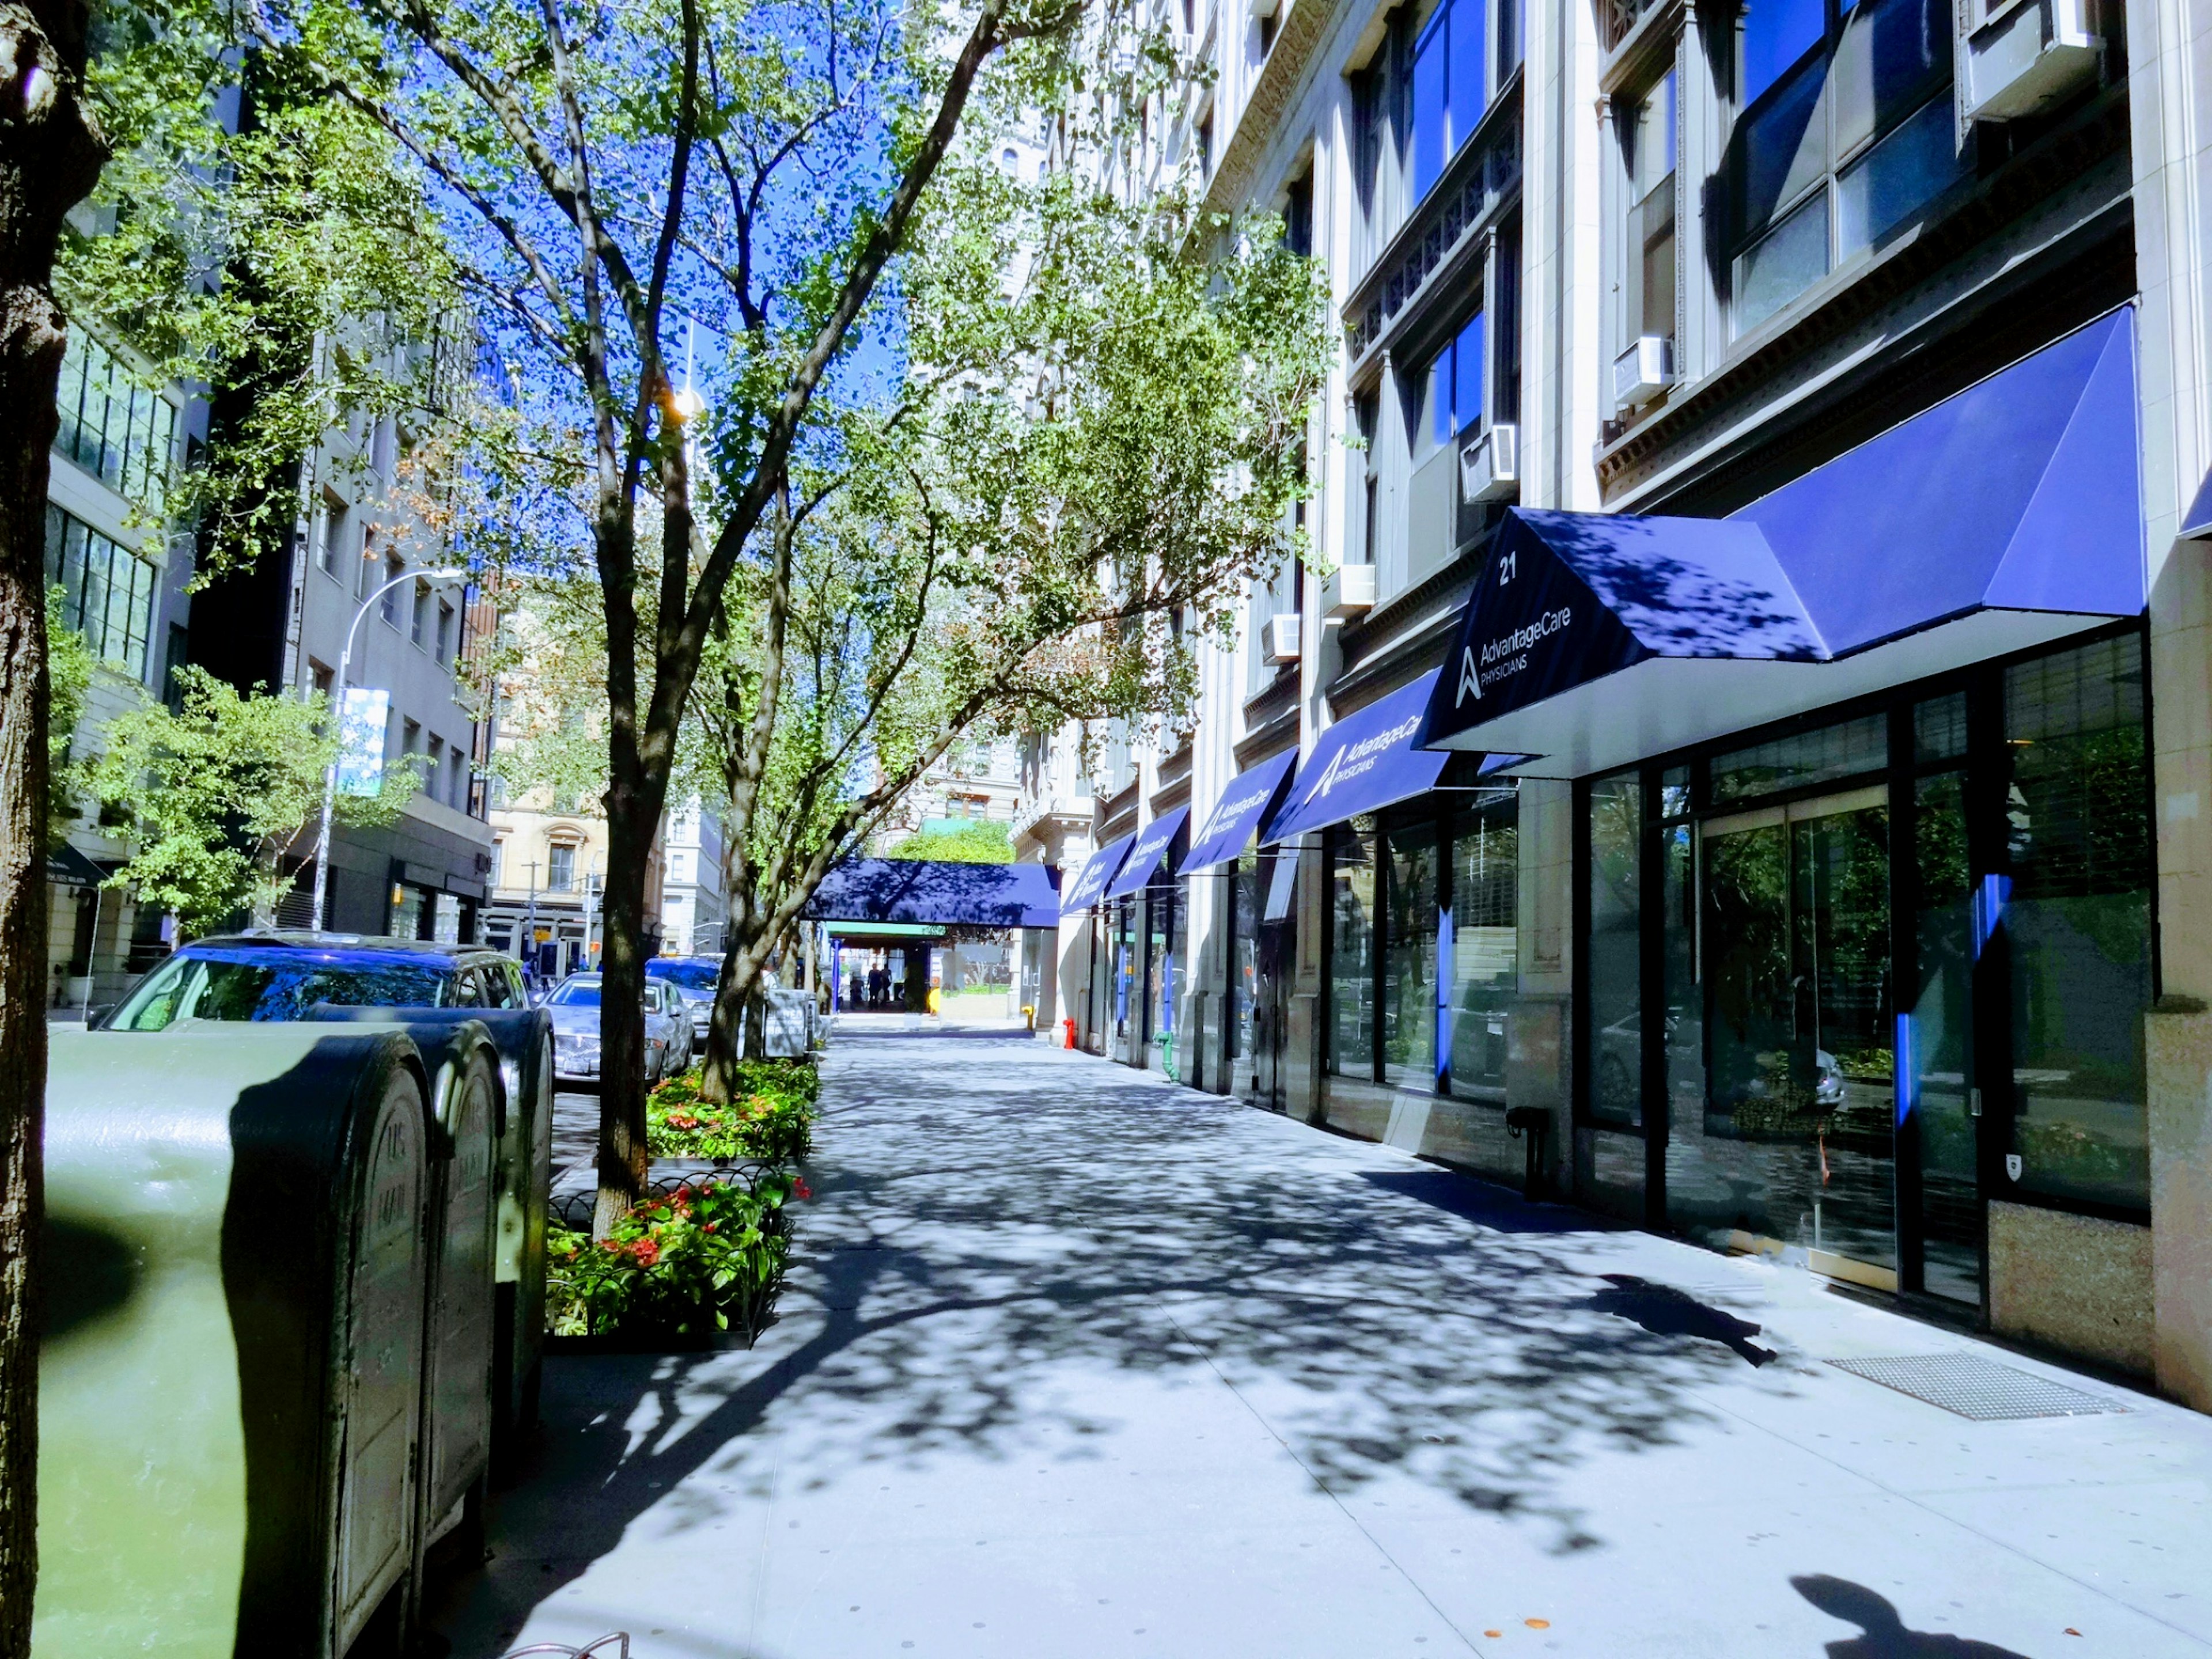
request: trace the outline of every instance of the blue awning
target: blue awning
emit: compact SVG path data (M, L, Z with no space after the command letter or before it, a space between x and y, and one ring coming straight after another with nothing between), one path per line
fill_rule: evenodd
M1123 897L1145 887L1169 851L1173 840L1188 817L1189 807L1183 805L1162 815L1137 834L1118 874L1106 890L1106 898Z
M800 915L810 921L975 926L990 927L1056 927L1061 906L1050 869L1035 863L983 864L935 860L852 859L835 866Z
M2145 602L2142 515L2138 477L2132 312L2123 308L1985 380L1722 520L1511 511L1468 605L1420 740L1430 745L1534 756L1512 769L1534 776L1577 777L2140 614Z
M1062 899L1062 910L1070 915L1091 907L1103 896L1108 883L1119 870L1137 836L1133 833L1094 851Z
M1194 837L1193 846L1182 864L1182 872L1190 874L1239 858L1278 797L1297 757L1294 748L1273 757L1231 781Z
M1321 734L1280 809L1262 832L1262 841L1270 844L1394 804L1432 788L1450 757L1443 752L1416 747L1416 740L1439 674L1434 670L1417 681L1343 718Z

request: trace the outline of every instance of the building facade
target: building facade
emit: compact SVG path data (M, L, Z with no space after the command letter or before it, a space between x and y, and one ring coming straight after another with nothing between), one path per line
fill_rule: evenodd
M482 915L480 939L491 948L509 952L551 980L597 968L605 934L602 903L608 862L608 834L605 816L583 811L580 802L555 802L544 790L526 793L515 805L496 800L489 815L494 845L489 875L490 896ZM648 929L643 946L647 955L679 948L666 928L667 820L648 857L646 914L664 918L661 929Z
M1589 1206L2115 1366L2212 1410L2212 702L2203 483L2212 458L2209 21L2174 0L1781 0L1771 5L1339 0L1222 1L1173 18L1213 72L1146 122L1222 210L1271 210L1322 265L1344 347L1311 431L1313 564L1255 590L1236 648L1203 647L1196 726L1135 750L1080 827L1054 828L1068 912L1036 975L1091 1049L1473 1171L1540 1185ZM1040 780L1020 821L1081 817Z
M72 758L83 759L105 724L147 698L168 696L171 671L187 659L191 603L186 590L193 568L190 536L170 532L166 500L190 441L205 439L207 405L173 384L149 391L127 347L73 325L57 394L60 422L52 453L46 528L46 575L61 592L60 621L85 637L94 664L85 706L71 740ZM78 1012L115 1000L129 981L167 950L173 933L166 916L102 885L128 851L88 802L85 810L65 830L64 845L51 856L50 1007Z

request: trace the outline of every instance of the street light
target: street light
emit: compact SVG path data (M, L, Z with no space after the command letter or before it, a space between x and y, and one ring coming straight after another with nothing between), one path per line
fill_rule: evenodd
M388 580L362 600L348 632L337 677L336 695L341 713L352 652L358 628L372 606L389 590L409 581L443 582L458 580L465 581L470 573L465 568L446 567L404 573ZM317 848L313 896L313 927L318 933L325 928L328 860L338 762L335 755L326 769Z

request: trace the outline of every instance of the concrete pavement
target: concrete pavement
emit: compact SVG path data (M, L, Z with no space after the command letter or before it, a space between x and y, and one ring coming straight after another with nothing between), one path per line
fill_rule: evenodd
M1519 1200L1379 1147L1346 1140L1012 1035L890 1019L845 1022L826 1063L825 1113L782 1319L754 1351L675 1358L557 1356L547 1368L545 1444L534 1478L496 1503L489 1567L453 1590L441 1625L465 1659L627 1628L640 1659L1104 1656L1253 1659L1474 1652L1607 1656L2206 1656L2212 1644L2212 1419L1834 1294L1799 1270L1733 1260ZM1966 1353L2075 1389L2117 1413L2021 1421L1972 1421L1837 1369L1827 1360Z

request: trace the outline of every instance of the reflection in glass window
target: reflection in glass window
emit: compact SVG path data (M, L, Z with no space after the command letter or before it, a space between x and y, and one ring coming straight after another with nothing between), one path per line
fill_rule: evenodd
M1822 39L1826 28L1825 0L1751 0L1741 10L1742 78L1739 102L1747 105L1759 98L1780 76Z
M46 524L45 568L47 580L63 589L62 617L65 625L82 634L95 658L119 666L142 683L147 673L149 635L159 572L150 562L57 507L48 506Z
M1478 125L1486 103L1486 9L1483 0L1443 0L1415 44L1412 68L1413 168L1413 199L1419 202L1436 183L1449 161Z
M1711 763L1712 795L1717 803L1750 799L1883 771L1887 765L1887 719L1875 714L1720 754Z
M1461 817L1453 831L1449 1073L1454 1096L1504 1104L1510 1018L1517 988L1517 801L1510 797Z
M70 328L56 395L59 424L52 448L119 492L160 513L172 477L176 439L177 408L166 398L134 383L121 362L82 328Z
M1676 76L1670 70L1632 108L1624 133L1629 204L1624 335L1656 337L1672 340L1675 332L1676 281L1675 225L1675 158L1677 151Z
M391 962L330 963L311 959L271 961L263 953L195 951L173 957L132 993L115 1015L112 1030L155 1032L187 1020L270 1022L305 1020L317 1006L436 1008L451 1003L454 976L434 968Z
M1480 426L1483 416L1484 318L1479 310L1436 356L1427 371L1427 448L1448 444L1462 433Z
M2013 666L2006 672L2006 732L2013 772L2007 811L2011 887L2002 911L2013 956L2014 1150L2022 1159L2021 1187L2045 1194L2140 1208L2148 1202L2142 1015L2151 998L2151 843L2147 814L2141 641L2132 635Z
M1640 934L1640 846L1643 817L1642 786L1632 770L1594 781L1589 793L1588 976L1589 1114L1598 1122L1636 1127L1641 1123Z
M1389 931L1384 969L1382 1037L1386 1081L1404 1088L1425 1091L1434 1087L1437 895L1437 848L1433 825L1425 823L1393 830L1385 839L1389 892Z
M1909 1118L1919 1147L1924 1290L1972 1304L1979 1304L1982 1225L1978 1163L1978 1133L1969 1091L1973 1085L1972 1042L1972 887L1968 854L1963 775L1952 771L1923 779L1917 785L1914 860L1917 937L1910 1018ZM1960 697L1923 704L1925 714Z
M1376 890L1372 836L1340 829L1333 835L1330 851L1329 1070L1340 1075L1372 1078L1374 1066Z

